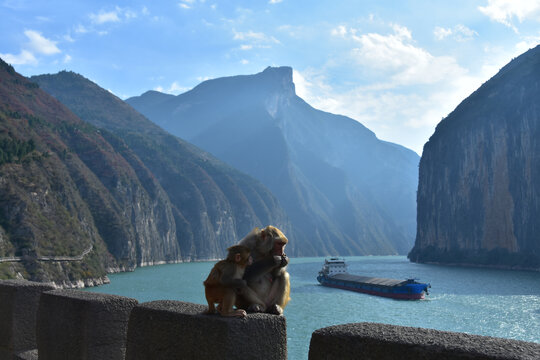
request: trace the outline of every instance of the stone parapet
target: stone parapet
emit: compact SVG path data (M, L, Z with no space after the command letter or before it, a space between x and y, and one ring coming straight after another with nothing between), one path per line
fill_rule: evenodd
M53 290L51 285L26 281L0 280L0 360L97 359L101 360L184 359L234 359L279 360L287 358L286 319L282 316L263 314L250 314L245 318L232 318L203 314L207 306L177 301L163 300L138 304L137 300L119 296L72 290ZM374 323L357 323L333 326L317 330L312 335L309 351L309 360L334 359L375 359L379 360L408 359L507 359L540 360L540 344L529 342L460 333Z
M85 292L74 290L54 290L43 294L40 301L37 324L37 336L38 354L40 360L84 359L109 360L122 360L125 356L125 348L128 322L131 311L139 302L134 299L113 295Z
M208 308L206 306L176 301L155 301L141 304L133 309L129 323L127 350L126 360L157 359L236 359L279 360L287 358L286 321L284 317L265 314L251 314L244 318L228 318L217 315L207 315L202 313Z
M309 360L337 359L344 360L352 359L403 360L413 360L422 359L426 360L455 359L507 359L536 360L540 359L540 344L514 340L459 333L375 323L357 323L333 326L317 330L312 335L309 351Z
M37 348L36 343L36 320L39 301L42 293L54 289L52 285L22 280L0 280L0 359L9 359L20 353Z

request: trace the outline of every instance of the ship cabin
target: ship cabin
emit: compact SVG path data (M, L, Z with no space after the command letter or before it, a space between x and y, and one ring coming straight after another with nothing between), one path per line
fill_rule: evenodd
M332 275L347 273L347 264L346 266L345 261L343 258L331 257L333 258L326 259L323 268L322 272L328 276L334 276Z

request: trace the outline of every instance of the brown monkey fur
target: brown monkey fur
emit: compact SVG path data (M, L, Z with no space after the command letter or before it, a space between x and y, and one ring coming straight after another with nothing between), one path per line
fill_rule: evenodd
M260 312L264 311L275 314L281 315L290 298L290 278L286 268L288 261L284 251L285 247L288 242L287 237L277 228L273 226L268 226L260 231L257 227L238 243L245 246L251 250L251 254L253 258L253 264L249 266L247 271L244 277L247 282L247 287L242 288L237 299L236 303L239 308L246 309L250 311Z
M219 304L217 308L218 312L223 316L246 317L246 311L239 309L233 309L236 299L236 291L246 286L246 282L242 279L246 266L251 263L250 248L240 245L235 245L227 249L228 253L227 258L216 263L212 269L208 277L203 283L205 287L205 294L208 304L208 313L211 314L216 312L215 302Z

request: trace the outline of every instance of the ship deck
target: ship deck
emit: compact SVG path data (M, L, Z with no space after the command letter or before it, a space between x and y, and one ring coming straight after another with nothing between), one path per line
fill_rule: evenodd
M407 283L407 280L402 280L382 278L371 277L348 274L340 273L342 274L337 274L330 277L333 279L350 282L354 282L391 287L398 286Z

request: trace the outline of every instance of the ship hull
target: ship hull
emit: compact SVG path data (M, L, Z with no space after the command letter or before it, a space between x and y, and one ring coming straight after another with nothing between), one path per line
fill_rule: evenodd
M383 286L370 283L365 283L357 281L344 281L340 279L335 279L331 277L319 275L316 279L324 286L358 292L378 296L401 300L419 300L424 299L427 291L427 284L410 284L399 286Z

